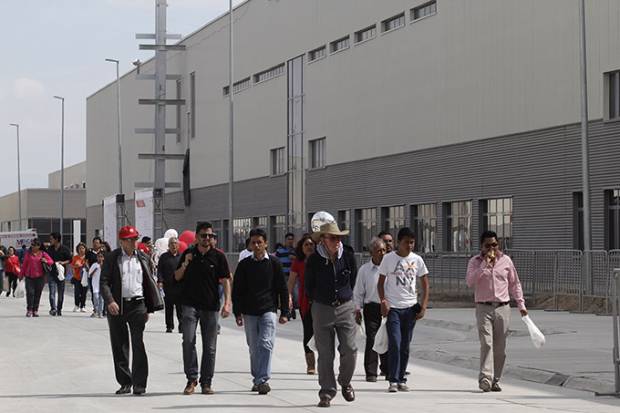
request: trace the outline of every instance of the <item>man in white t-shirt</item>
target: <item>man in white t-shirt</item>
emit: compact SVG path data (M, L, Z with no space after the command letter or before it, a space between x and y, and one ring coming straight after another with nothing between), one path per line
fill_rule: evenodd
M422 258L413 252L415 241L415 235L410 228L404 227L398 232L397 241L397 249L383 257L379 270L378 292L381 303L382 315L387 316L388 348L388 368L389 392L405 391L409 390L406 384L406 370L409 358L409 349L416 320L423 318L429 299L429 291L428 270ZM420 277L423 293L421 302L418 303L416 288L416 281Z

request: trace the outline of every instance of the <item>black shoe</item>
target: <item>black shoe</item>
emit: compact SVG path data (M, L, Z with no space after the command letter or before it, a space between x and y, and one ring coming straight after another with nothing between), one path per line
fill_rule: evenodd
M123 385L114 393L118 395L124 394L127 394L131 392L131 385Z
M264 395L268 394L271 390L271 389L268 383L266 382L258 385L257 388L258 394L263 395Z
M258 390L258 385L254 384L251 389L251 392L257 392Z
M369 382L377 382L377 376L366 376L366 381Z
M62 316L62 314L61 310L57 310L56 315L57 316Z
M50 316L56 316L57 312L56 314L56 310L53 310L53 309L49 311Z
M354 390L350 384L346 385L348 386L343 386L342 389L342 394L344 398L347 402L351 402L355 400L355 394Z
M330 397L326 395L322 395L321 397L320 395L320 400L317 406L320 407L330 407L330 403L331 399Z
M502 390L502 388L500 386L498 381L494 381L492 384L491 389L492 392L501 392Z
M166 328L166 333L172 333L173 329L171 328Z
M406 370L405 375L410 375L410 373L411 372L407 371Z
M144 387L140 387L134 386L133 390L133 394L136 395L141 395L145 394L146 390Z

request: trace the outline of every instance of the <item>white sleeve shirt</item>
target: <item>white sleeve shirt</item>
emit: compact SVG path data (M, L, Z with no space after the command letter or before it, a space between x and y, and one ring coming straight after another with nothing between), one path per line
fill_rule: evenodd
M370 261L360 267L358 272L353 293L353 297L356 308L362 309L364 304L373 303L380 303L377 286L379 279L379 266L375 265L372 261Z
M143 273L141 265L137 255L134 251L134 255L128 256L123 250L121 258L120 272L122 281L122 298L129 298L143 296L143 289L142 285L143 279Z

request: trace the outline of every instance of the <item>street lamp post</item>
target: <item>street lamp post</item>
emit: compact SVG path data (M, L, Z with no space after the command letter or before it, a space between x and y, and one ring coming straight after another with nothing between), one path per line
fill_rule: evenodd
M19 216L18 230L22 230L22 214L21 191L21 182L20 159L20 147L19 142L20 144L19 133L19 124L11 123L10 126L16 127L17 147L17 163L18 185L18 218Z
M234 77L233 44L233 4L232 0L229 0L229 91L229 174L228 203L229 228L228 235L228 243L229 251L234 252L233 239L234 230L233 225L233 196L234 174L234 97Z
M64 97L58 96L54 96L54 98L60 100L62 109L61 120L61 167L60 198L60 228L61 242L65 243L64 238L64 175L64 127L65 101Z
M120 88L119 64L119 60L115 59L106 58L105 61L107 62L111 62L116 64L116 80L117 114L117 134L118 156L118 174L119 178L118 189L118 193L121 194L123 193L122 182L122 160L121 137L121 111Z

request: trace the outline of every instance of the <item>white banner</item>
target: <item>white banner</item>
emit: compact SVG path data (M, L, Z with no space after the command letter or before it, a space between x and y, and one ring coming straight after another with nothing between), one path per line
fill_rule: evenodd
M103 204L104 232L103 236L104 240L109 243L110 247L113 249L117 249L117 222L116 211L117 207L116 202L116 195L105 198L104 197Z
M153 239L154 222L153 217L154 212L153 191L152 189L144 189L146 190L136 191L134 196L135 214L135 225L140 235L140 237L147 236Z
M0 245L7 247L11 246L16 249L20 249L22 245L26 245L26 247L30 247L31 241L37 237L37 232L33 229L29 229L31 230L3 232L0 232Z

